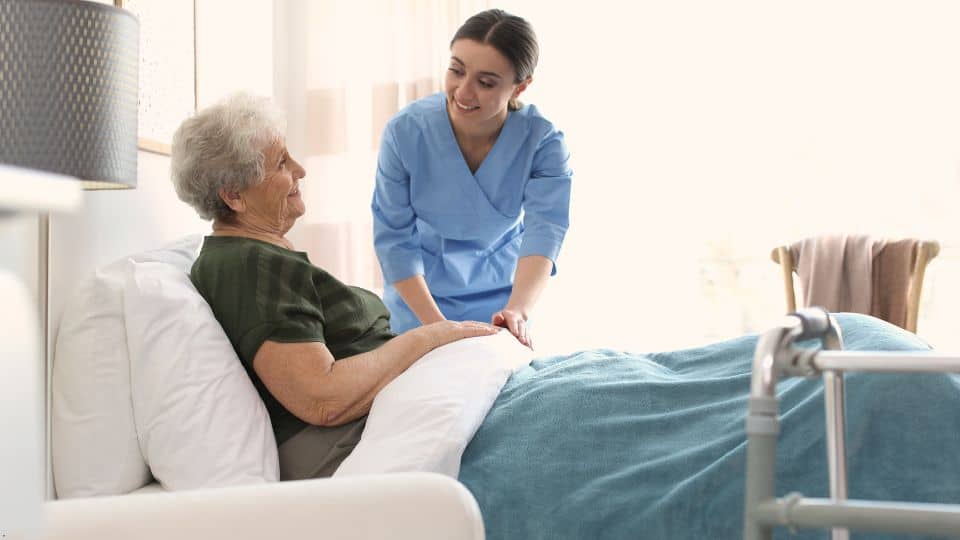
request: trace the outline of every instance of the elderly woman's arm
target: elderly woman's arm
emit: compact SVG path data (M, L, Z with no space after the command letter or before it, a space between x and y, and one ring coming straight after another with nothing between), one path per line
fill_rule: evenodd
M375 350L334 361L333 356L324 344L319 342L283 343L268 340L260 347L254 359L253 368L273 396L288 410L307 423L323 426L334 426L347 423L368 413L374 398L381 389L429 351L442 345L461 339L495 334L499 330L484 323L442 321L414 329L394 338Z

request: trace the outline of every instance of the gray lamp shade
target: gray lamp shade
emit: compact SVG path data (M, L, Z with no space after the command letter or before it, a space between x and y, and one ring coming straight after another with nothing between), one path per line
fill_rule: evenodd
M130 12L109 5L73 0L0 0L0 164L37 169L78 178L89 189L136 187L137 174L137 115L139 40L139 22Z

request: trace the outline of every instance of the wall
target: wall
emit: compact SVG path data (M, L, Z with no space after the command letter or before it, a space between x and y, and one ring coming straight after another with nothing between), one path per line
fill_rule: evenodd
M38 297L38 267L37 240L39 233L37 219L34 215L21 214L13 216L0 217L0 247L0 268L8 269L16 275L20 276L29 293L34 297Z

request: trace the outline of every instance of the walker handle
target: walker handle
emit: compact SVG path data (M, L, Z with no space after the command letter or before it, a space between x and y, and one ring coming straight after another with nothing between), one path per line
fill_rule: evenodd
M829 330L831 325L828 311L821 307L809 307L792 313L789 315L799 318L802 326L802 333L795 339L799 341L810 339L821 339Z

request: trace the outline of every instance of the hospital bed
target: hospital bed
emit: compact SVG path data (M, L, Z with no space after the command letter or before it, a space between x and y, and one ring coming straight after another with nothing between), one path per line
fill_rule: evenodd
M915 335L865 316L803 312L760 337L747 336L692 349L646 355L601 349L535 360L509 378L462 456L462 465L455 477L431 473L402 473L165 492L154 483L133 493L48 501L48 527L39 538L247 538L284 537L490 539L635 538L640 530L648 538L770 538L774 527L859 527L887 531L905 531L899 508L893 512L857 511L877 503L846 502L840 512L828 509L825 501L789 495L774 499L781 478L794 483L791 488L815 495L823 482L815 470L828 456L812 433L824 422L820 400L842 403L831 350L815 354L794 345L805 338L821 337L828 348L839 348L841 327L849 349L860 351L879 349L904 351L905 357L935 359ZM938 404L909 426L924 456L936 450L946 456L941 468L904 472L903 497L942 503L960 503L960 411L960 378L947 375L917 381L885 380L872 387L857 373L848 382L851 425L889 414L891 422L909 418L923 398ZM884 423L869 423L850 442L853 486L869 478L868 496L886 497L900 489L886 470L876 474L862 471L884 462L862 449L887 445L900 435ZM957 534L957 516L933 505L919 515L927 534ZM915 385L914 397L887 411L875 412L879 398L905 384ZM841 459L831 461L832 499L844 499ZM817 369L827 370L828 389L810 378L776 379L786 374L808 374ZM844 439L830 436L831 456L843 455ZM189 257L197 247L195 240L182 253ZM838 416L828 416L829 425L843 424ZM189 268L190 259L179 258L180 269ZM67 454L81 449L72 443ZM750 409L745 433L744 415Z
M832 528L831 540L848 540L850 529L876 532L960 537L960 504L951 505L857 500L848 499L844 374L852 372L890 373L895 372L960 372L960 357L926 352L842 352L843 340L837 320L823 309L811 308L791 314L779 325L761 336L755 352L746 429L748 437L747 482L744 509L744 540L770 540L774 527L801 528ZM825 393L825 408L829 486L830 498L809 498L795 492L779 498L775 497L777 437L779 433L778 406L775 388L781 377L822 377ZM819 340L823 349L797 346L803 340ZM959 460L957 455L945 455L945 459Z

